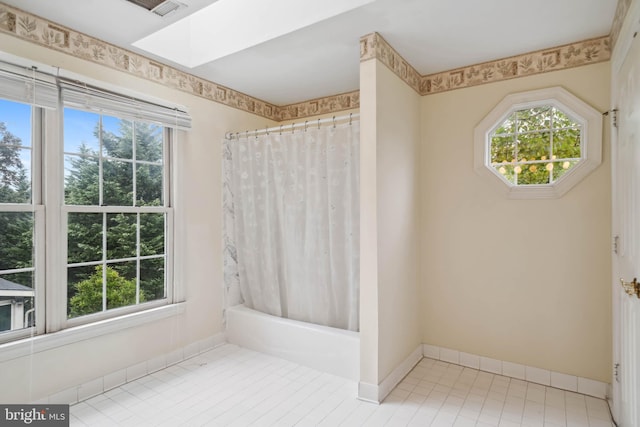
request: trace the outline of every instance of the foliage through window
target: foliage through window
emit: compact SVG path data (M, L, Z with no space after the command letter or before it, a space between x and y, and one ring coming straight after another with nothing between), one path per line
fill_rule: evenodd
M37 142L32 141L32 106L20 103L6 100L0 100L0 331L9 331L27 328L35 325L35 285L34 230L35 215L33 204L33 188L31 176L33 148Z
M164 206L165 165L163 160L165 148L163 127L65 107L64 114L64 133L65 175L64 195L68 229L67 252L67 311L70 318L166 298L165 262L166 212Z
M552 87L508 95L493 108L474 129L474 170L500 186L509 198L555 198L560 197L581 181L602 163L602 114L598 111L562 87Z
M554 106L547 105L515 111L504 120L490 135L491 166L506 180L513 185L527 185L550 184L557 180L579 162L581 158L582 125Z
M173 213L170 190L170 141L178 129L190 130L192 120L184 109L144 100L37 70L0 62L0 344L166 305L181 297L172 284ZM141 317L123 320L135 323Z

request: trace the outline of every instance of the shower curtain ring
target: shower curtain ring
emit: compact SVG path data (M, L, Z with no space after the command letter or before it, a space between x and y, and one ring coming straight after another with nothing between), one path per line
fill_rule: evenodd
M265 128L266 135L269 136L269 130L267 126Z
M280 125L280 135L282 135L282 131L283 125Z
M353 124L352 123L352 114L354 113L350 113L349 118L349 125Z
M256 128L255 133L255 138L258 139L258 132Z
M318 119L318 124L317 122L318 126L318 130L320 130L320 127L321 121L322 120Z
M292 123L291 128L292 135L294 132L295 123Z
M307 125L308 121L305 121L304 130L306 133L307 131Z
M333 117L333 128L337 127L336 126L336 119L334 115Z
M248 130L246 130L245 133L245 138L248 139Z

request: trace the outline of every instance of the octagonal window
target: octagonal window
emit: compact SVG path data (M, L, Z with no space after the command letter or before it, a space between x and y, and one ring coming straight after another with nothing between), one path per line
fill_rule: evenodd
M562 88L556 87L542 90L509 95L476 127L475 146L476 170L482 174L489 174L501 182L510 197L522 198L559 197L575 185L601 163L601 143L602 121L600 113Z

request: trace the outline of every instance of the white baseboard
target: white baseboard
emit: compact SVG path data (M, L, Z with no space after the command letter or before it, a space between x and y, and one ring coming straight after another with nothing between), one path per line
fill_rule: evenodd
M436 346L423 344L423 353L426 357L509 377L579 393L603 399L609 395L609 384L594 380L538 368L485 357Z
M139 378L183 361L227 342L225 333L220 333L205 339L191 343L173 351L148 360L122 369L94 379L79 385L65 389L33 402L33 404L75 404Z
M360 382L358 386L358 399L369 402L378 403L382 402L387 396L397 385L417 364L423 357L423 347L421 344L378 385L368 383Z

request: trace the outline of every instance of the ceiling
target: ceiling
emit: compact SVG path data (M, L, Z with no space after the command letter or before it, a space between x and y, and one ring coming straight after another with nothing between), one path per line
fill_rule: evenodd
M359 38L374 31L379 33L422 75L438 72L605 35L609 34L618 0L380 0L201 66L190 68L159 58L133 46L134 42L216 1L212 0L178 0L187 6L162 18L125 0L1 0L7 4L102 40L141 54L200 77L277 105L284 105L355 90L359 87Z

